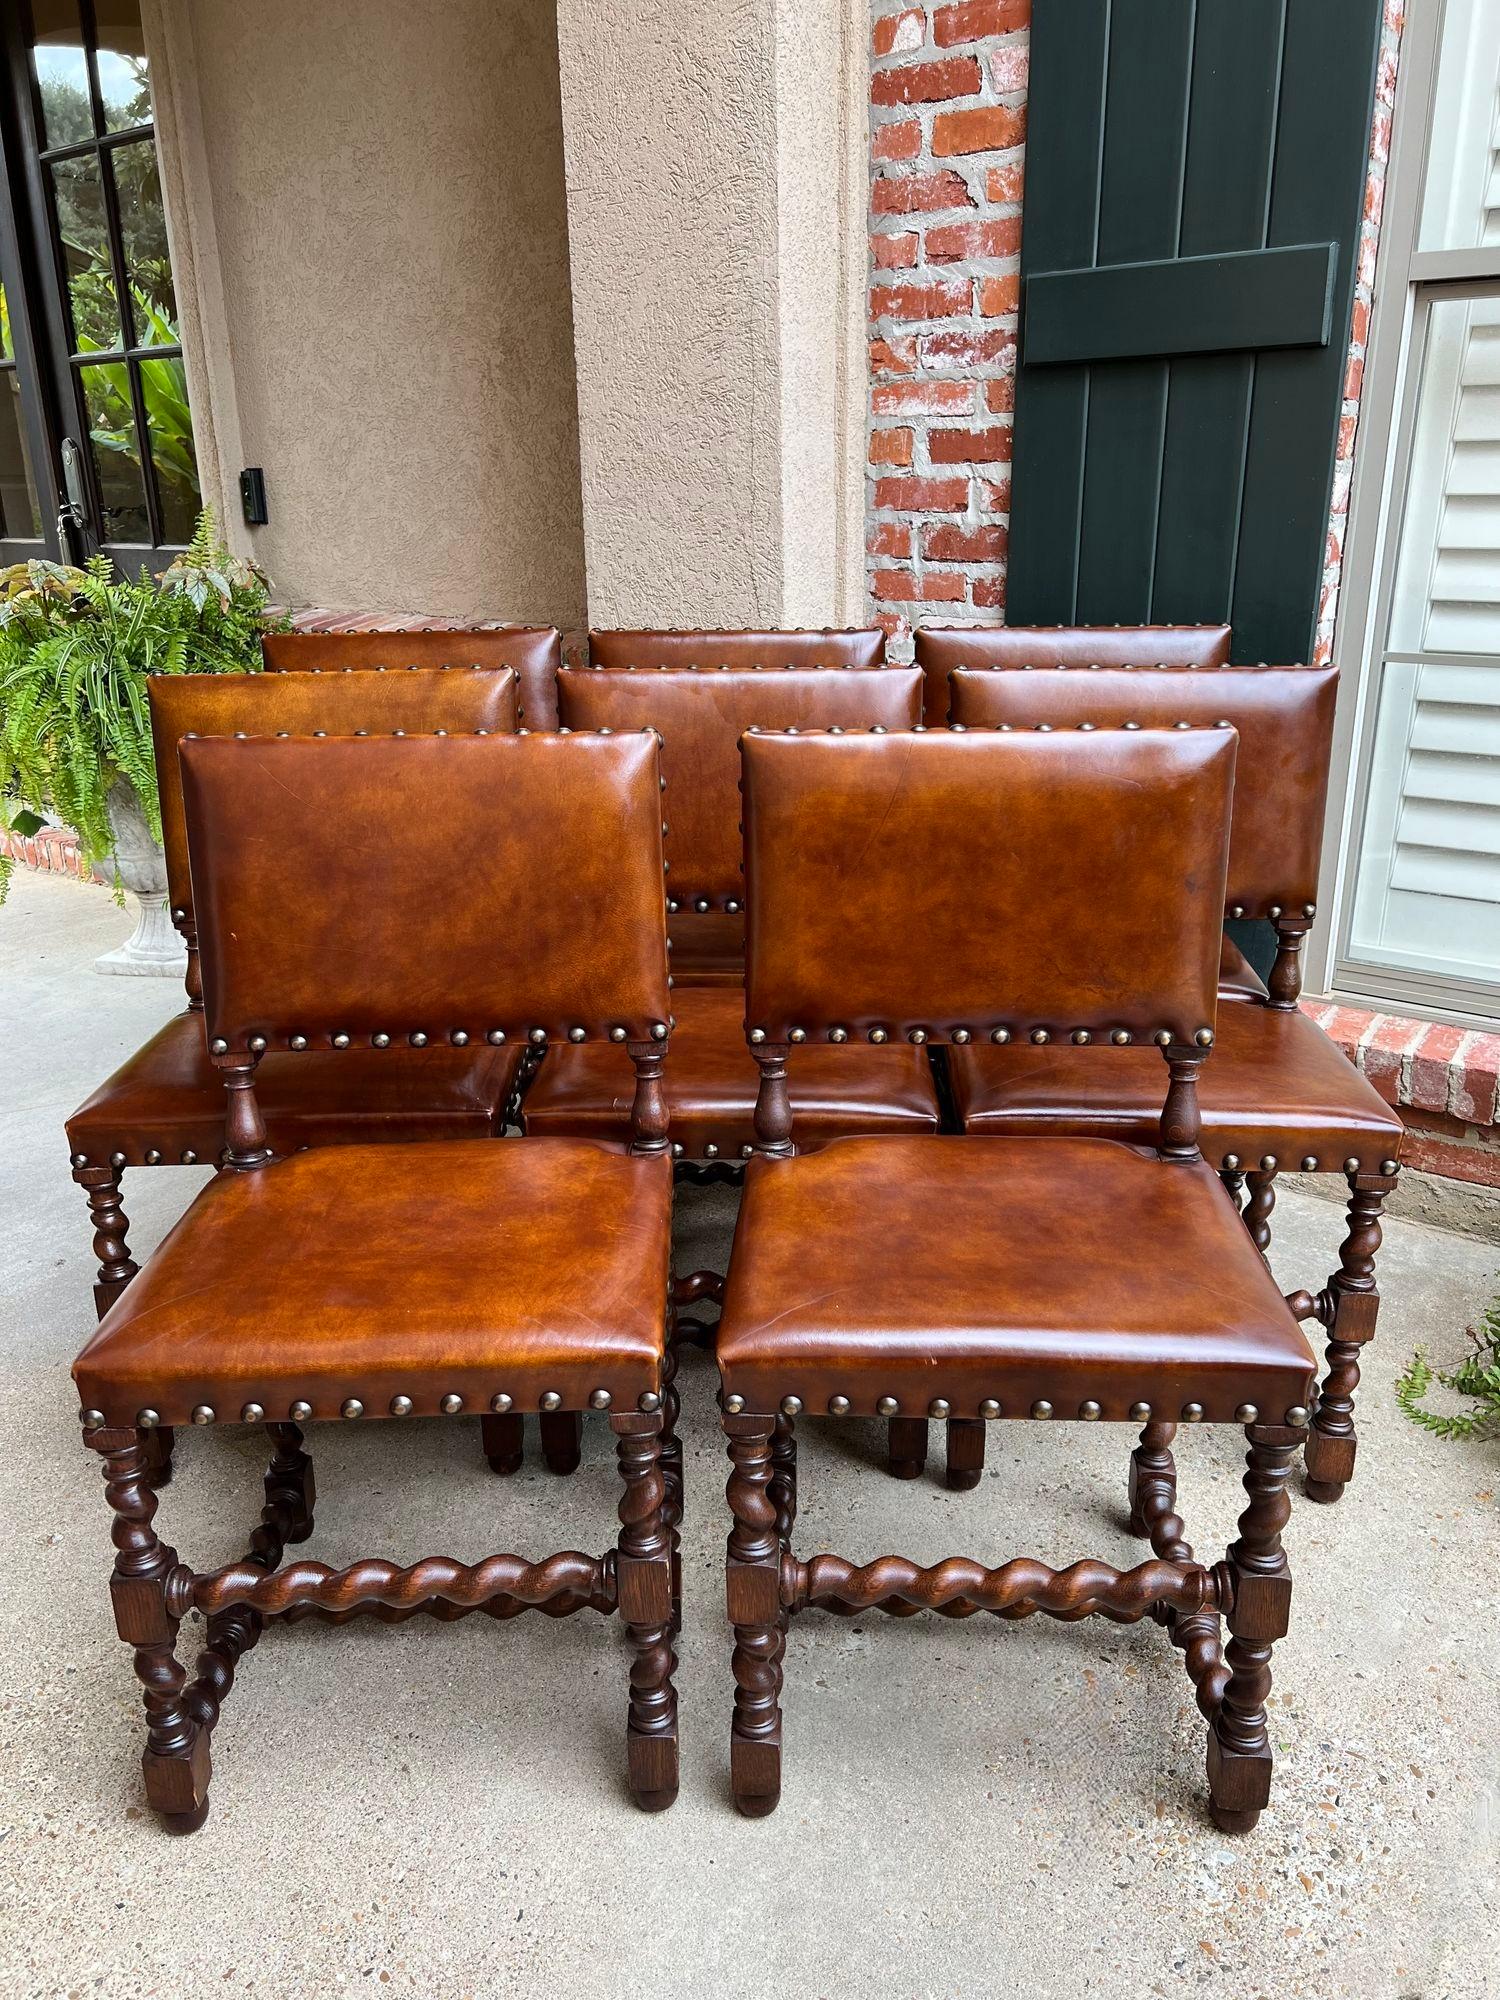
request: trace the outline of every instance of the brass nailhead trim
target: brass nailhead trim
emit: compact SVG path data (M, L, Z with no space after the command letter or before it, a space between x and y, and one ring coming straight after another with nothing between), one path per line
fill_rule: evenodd
M1043 1399L1038 1399L1031 1407L1031 1417L1036 1420L1046 1420L1051 1418L1053 1414L1053 1407L1050 1401Z
M847 1415L851 1407L850 1400L847 1396L836 1394L829 1399L827 1407L830 1415L839 1416Z
M928 1413L931 1418L940 1420L948 1417L951 1412L951 1406L947 1399L941 1398L935 1398L929 1404Z
M1087 1400L1080 1405L1078 1414L1082 1421L1096 1421L1102 1416L1102 1407L1096 1400Z
M1132 1421L1145 1422L1151 1419L1152 1412L1152 1405L1145 1401L1140 1401L1130 1406L1129 1415Z
M240 1421L251 1424L259 1424L265 1419L265 1407L254 1401L245 1403L240 1414Z
M1290 1407L1285 1413L1285 1421L1288 1426L1294 1428L1301 1428L1306 1426L1309 1420L1309 1413L1307 1408L1299 1405Z
M461 1412L463 1405L463 1397L455 1392L449 1392L442 1397L440 1403L440 1409L442 1413L452 1415Z
M1201 1403L1189 1402L1182 1407L1181 1414L1181 1421L1190 1424L1201 1422L1204 1415L1204 1408Z
M783 1414L789 1418L793 1418L800 1414L804 1406L801 1398L794 1395L788 1395L782 1399L780 1406Z
M899 1400L892 1395L883 1395L878 1399L876 1407L879 1413L886 1416L896 1415L899 1411Z
M389 1406L390 1413L393 1417L400 1418L411 1414L414 1406L411 1398L404 1395L397 1395L391 1399Z
M744 1408L744 1397L735 1393L725 1398L723 1406L726 1413L733 1415L741 1413Z
M611 1392L607 1389L599 1388L591 1392L588 1400L591 1407L597 1410L605 1410L610 1407L612 1400Z
M1247 1402L1238 1406L1235 1412L1236 1421L1246 1425L1253 1424L1258 1420L1259 1414L1258 1408L1255 1404Z
M289 1414L292 1420L300 1422L309 1419L313 1416L313 1406L305 1400L297 1400L290 1405Z
M659 1410L661 1406L661 1397L657 1392L648 1391L642 1393L638 1399L638 1408L644 1413L651 1414Z
M160 1415L155 1409L147 1407L138 1411L136 1417L136 1428L149 1430L157 1427L161 1421Z
M979 1413L981 1417L990 1420L999 1419L1003 1414L1003 1405L995 1399L986 1399L979 1404Z
M505 1414L511 1411L513 1404L513 1400L510 1395L500 1392L491 1397L490 1410L496 1414Z
M563 1399L560 1393L554 1390L549 1390L540 1396L540 1408L545 1411L552 1412L561 1408Z

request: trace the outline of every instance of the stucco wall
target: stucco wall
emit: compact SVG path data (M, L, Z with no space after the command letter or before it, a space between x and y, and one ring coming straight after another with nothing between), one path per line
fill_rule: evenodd
M585 597L571 302L554 5L548 0L453 0L415 8L400 0L155 0L147 24L161 67L161 130L178 263L193 286L184 328L203 327L193 366L195 406L231 485L241 463L265 467L271 519L264 529L239 532L290 601L578 625Z
M767 0L623 0L604 10L592 0L558 0L558 23L564 105L591 621L597 624L776 624L781 597L774 20Z

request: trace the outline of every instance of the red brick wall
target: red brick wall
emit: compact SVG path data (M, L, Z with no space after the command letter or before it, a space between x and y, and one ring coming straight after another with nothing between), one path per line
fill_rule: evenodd
M1011 437L1031 0L931 0L923 6L872 0L870 402L866 576L876 616L901 642L916 622L1002 621L1009 520ZM1319 629L1319 658L1331 652L1400 37L1407 0L1387 0L1366 205Z
M1030 0L963 0L924 8L874 0L871 86L870 472L867 553L869 586L877 618L902 637L922 616L996 623L1002 614L1007 540Z

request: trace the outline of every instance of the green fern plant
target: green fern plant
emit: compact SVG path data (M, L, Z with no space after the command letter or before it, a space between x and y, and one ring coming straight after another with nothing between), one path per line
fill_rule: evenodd
M90 863L108 860L114 844L107 803L110 789L122 779L133 788L158 840L160 823L146 686L147 675L260 670L260 636L288 622L269 613L269 581L255 565L233 555L218 538L211 509L203 510L188 549L159 577L117 578L107 558L95 557L81 570L36 561L0 573L0 801L11 802L0 823L20 833L35 831L48 811L76 830L84 856ZM0 857L0 896L4 895L8 864Z
M1451 1371L1433 1370L1425 1350L1418 1349L1396 1388L1397 1401L1410 1420L1436 1435L1451 1439L1476 1439L1500 1436L1500 1300L1488 1308L1478 1328L1468 1330L1474 1351ZM1424 1404L1434 1382L1472 1401L1474 1408L1456 1413L1443 1413L1431 1410Z

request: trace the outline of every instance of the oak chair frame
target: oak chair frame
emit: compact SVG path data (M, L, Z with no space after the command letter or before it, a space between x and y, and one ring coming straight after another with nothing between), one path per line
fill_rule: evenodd
M196 1573L156 1534L157 1490L169 1475L171 1432L145 1407L130 1427L107 1423L97 1409L79 1412L84 1443L100 1455L116 1553L110 1592L118 1635L131 1648L147 1721L143 1771L147 1798L168 1833L191 1834L208 1818L211 1738L243 1655L257 1644L267 1624L316 1618L337 1625L365 1615L393 1625L423 1614L447 1622L478 1612L502 1622L532 1609L554 1618L586 1610L622 1618L631 1650L627 1727L629 1785L636 1804L651 1812L670 1807L679 1789L675 1639L681 1628L682 1463L670 1298L659 1390L641 1393L636 1411L614 1410L606 1390L590 1392L589 1409L608 1413L623 1484L616 1546L598 1558L567 1550L536 1561L497 1553L470 1565L434 1556L403 1566L369 1557L336 1570L315 1561L284 1562L286 1547L308 1540L314 1527L315 1484L303 1427L310 1421L423 1415L406 1395L392 1398L389 1413L368 1412L358 1400L321 1413L305 1400L292 1401L282 1422L258 1404L246 1404L237 1421L263 1427L272 1445L262 1513L242 1561ZM269 1045L290 1050L384 1045L390 1037L322 1032L311 1036L282 1029L262 1036L213 1039L209 1051L226 1090L228 1143L222 1175L272 1172L277 1164L256 1098L255 1069ZM653 1024L651 1039L626 1041L636 1078L629 1152L659 1157L668 1151L668 1111L661 1078L670 1035L670 1019ZM191 1674L177 1654L179 1626L190 1610L206 1618L206 1641ZM541 1037L545 1032L514 1018L486 1031L490 1042ZM546 1392L539 1414L581 1428L582 1411L561 1410L562 1396ZM517 1422L510 1394L496 1393L484 1422ZM438 1406L442 1415L460 1415L464 1399L448 1394ZM214 1424L218 1414L206 1405L192 1412L194 1424ZM463 1046L468 1033L456 1030L434 1039ZM616 1040L625 1030L594 1025Z
M1349 1190L1338 1267L1318 1291L1310 1293L1311 1315L1326 1334L1325 1370L1315 1399L1305 1453L1303 1491L1318 1504L1336 1504L1352 1479L1358 1443L1354 1412L1362 1349L1374 1338L1379 1308L1375 1263L1381 1240L1381 1211L1399 1185L1400 1157L1332 1162L1311 1153L1295 1162L1298 1172L1340 1171ZM1263 919L1271 924L1278 942L1264 1000L1243 999L1233 1004L1264 1006L1273 1012L1296 1013L1301 998L1304 944L1318 912L1316 902L1299 900L1285 881L1282 888L1252 903L1233 899L1226 904L1225 920ZM1259 1250L1269 1254L1277 1177L1289 1163L1269 1153L1252 1165L1230 1150L1221 1156L1220 1176ZM958 1434L950 1424L947 1449L948 1483L955 1491L975 1486L983 1472L983 1433ZM891 1425L889 1467L895 1477L914 1478L922 1472L928 1452L925 1424ZM1028 673L1030 688L1040 688L1051 673L1087 674L1089 669L1044 663L1023 669L975 664L949 674L955 697L960 681L994 673ZM1220 666L1154 668L1139 664L1130 669L1141 675L1195 673L1210 682ZM1256 668L1257 675L1306 672L1304 667ZM1105 664L1123 669L1130 665L1105 653ZM1319 799L1315 830L1321 845L1322 813Z
M926 1566L889 1554L859 1565L829 1553L802 1560L792 1548L797 1509L796 1421L805 1408L794 1391L769 1410L748 1410L744 1395L720 1393L721 1421L730 1460L726 1496L732 1520L726 1551L726 1606L732 1633L731 1791L739 1813L755 1819L774 1812L781 1794L783 1660L791 1619L809 1609L854 1618L874 1609L901 1618L927 1609L954 1619L985 1613L1010 1621L1039 1614L1067 1623L1098 1614L1120 1624L1154 1618L1180 1652L1208 1730L1206 1760L1212 1820L1224 1833L1250 1832L1269 1800L1273 1760L1266 1711L1273 1645L1288 1632L1292 1573L1280 1536L1291 1512L1285 1488L1297 1450L1306 1442L1309 1410L1296 1404L1269 1423L1250 1403L1234 1411L1246 1439L1245 1508L1224 1559L1210 1566L1196 1558L1176 1509L1176 1468L1171 1448L1179 1421L1143 1402L1131 1407L1130 1420L1143 1426L1129 1466L1130 1529L1150 1543L1153 1559L1126 1570L1086 1558L1059 1569L1023 1556L994 1567L959 1556ZM1168 1070L1156 1151L1164 1167L1201 1161L1198 1078L1214 1044L1211 1026L1188 1042L1163 1029L1153 1036ZM796 1155L786 1068L798 1041L849 1042L849 1030L793 1028L785 1041L747 1025L747 1038L761 1074L756 1116L756 1155L785 1161ZM1004 1014L960 1028L938 1023L909 1032L929 1043L1050 1038L1053 1029ZM987 1423L1029 1414L986 1401L975 1417L957 1419L959 1439L983 1442ZM896 1397L882 1396L875 1412L896 1422L954 1421L948 1401L936 1399L920 1417L902 1419ZM1101 1404L1088 1400L1071 1413L1039 1400L1029 1419L1100 1421ZM848 1395L835 1394L825 1408L832 1419L859 1413ZM1312 1298L1299 1292L1285 1301L1299 1322L1313 1316ZM1205 1422L1202 1403L1184 1404L1180 1421ZM1079 1032L1073 1042L1121 1040Z

